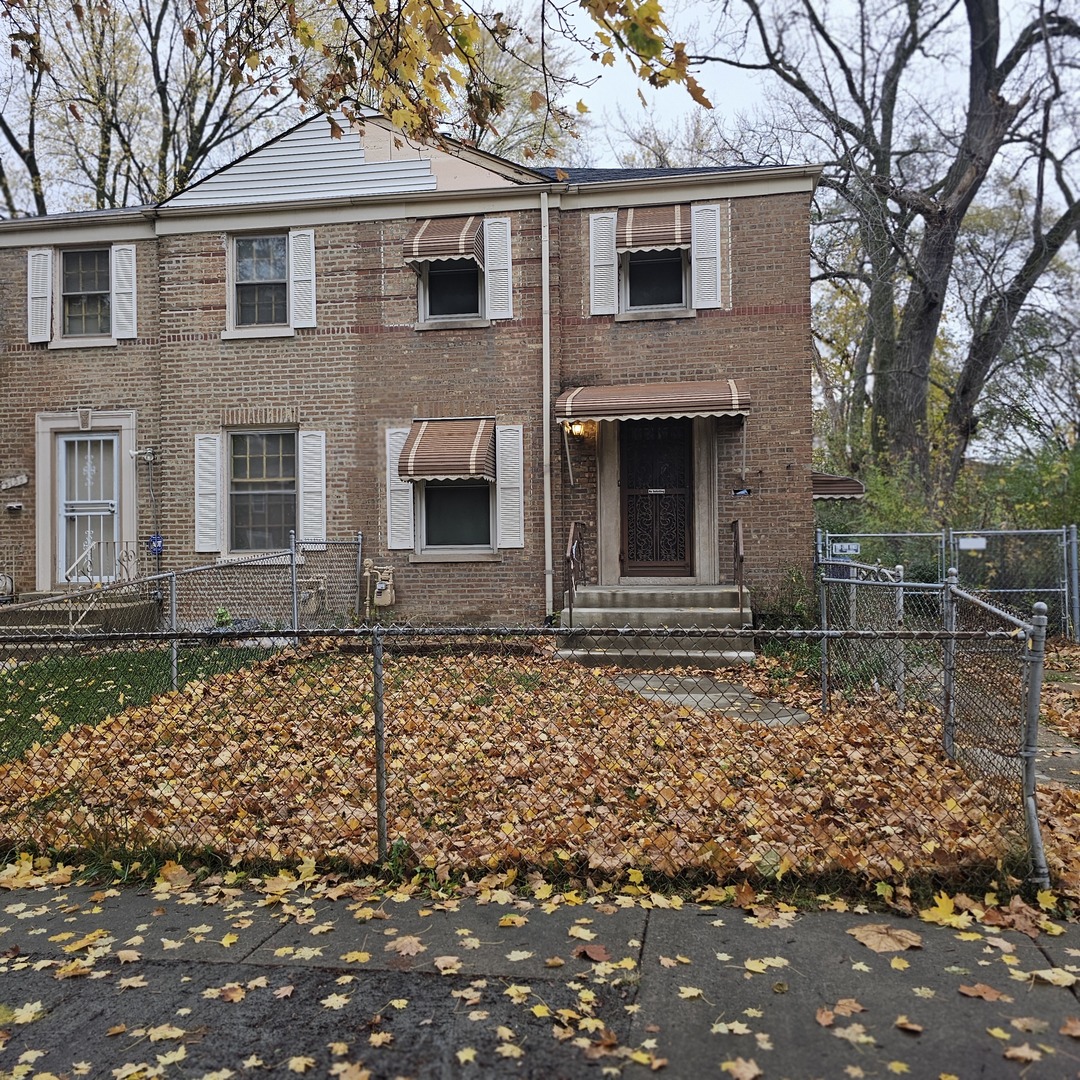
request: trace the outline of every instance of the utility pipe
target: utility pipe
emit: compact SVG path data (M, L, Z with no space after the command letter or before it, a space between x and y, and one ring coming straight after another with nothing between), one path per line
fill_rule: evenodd
M550 615L554 610L553 526L552 519L551 432L551 371L550 248L548 192L542 190L540 197L541 230L542 342L542 411L543 465L545 612Z

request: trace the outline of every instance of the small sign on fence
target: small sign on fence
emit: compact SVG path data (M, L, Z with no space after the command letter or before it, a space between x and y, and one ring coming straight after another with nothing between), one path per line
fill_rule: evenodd
M835 542L831 544L831 553L834 556L847 555L857 555L861 553L861 544L858 542Z
M985 551L987 547L987 538L984 536L958 536L955 538L958 550L963 551Z

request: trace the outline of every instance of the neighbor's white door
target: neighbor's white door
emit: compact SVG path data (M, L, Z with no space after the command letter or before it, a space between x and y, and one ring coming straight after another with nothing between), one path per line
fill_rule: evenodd
M108 581L115 577L118 548L119 436L114 433L58 435L58 497L59 511L57 580L61 582L72 580Z

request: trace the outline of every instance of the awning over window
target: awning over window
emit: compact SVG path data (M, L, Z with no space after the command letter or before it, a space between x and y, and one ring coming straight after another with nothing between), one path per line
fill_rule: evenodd
M482 269L484 260L483 219L480 215L456 218L438 218L422 220L406 240L403 247L404 258L408 262L425 262L465 258L475 260Z
M676 383L587 386L571 389L560 395L555 406L556 419L561 421L655 419L672 417L743 415L747 412L751 399L734 380Z
M815 471L811 473L813 498L825 500L856 499L864 497L865 493L865 486L859 481L853 478L823 473Z
M689 205L674 205L658 207L637 207L621 209L618 213L616 240L616 250L655 250L679 248L689 248L691 244L691 214Z
M496 477L495 423L493 419L434 419L415 421L400 452L398 470L400 478L408 481L481 479L494 482Z

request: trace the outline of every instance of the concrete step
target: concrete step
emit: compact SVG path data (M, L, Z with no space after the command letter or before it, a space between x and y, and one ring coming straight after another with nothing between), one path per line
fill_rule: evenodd
M680 610L715 609L749 609L749 600L745 590L741 593L736 585L691 585L673 584L669 586L650 584L649 585L583 586L576 590L574 608L600 609L605 608L647 609L656 608Z
M575 605L572 615L574 627L688 628L693 629L729 628L741 628L750 621L749 612L729 607L662 608L658 607L638 608L579 607ZM560 625L568 626L570 617L569 609L564 609Z
M656 670L677 667L690 667L712 670L740 666L750 662L755 658L752 650L703 648L674 648L658 649L642 648L594 647L590 648L561 648L557 654L561 658L571 660L586 666L601 667L615 666L624 668Z

